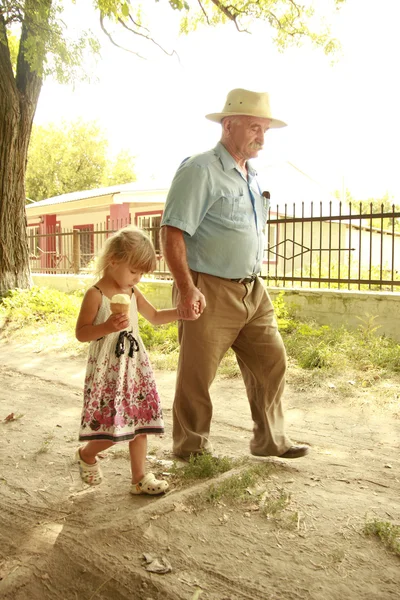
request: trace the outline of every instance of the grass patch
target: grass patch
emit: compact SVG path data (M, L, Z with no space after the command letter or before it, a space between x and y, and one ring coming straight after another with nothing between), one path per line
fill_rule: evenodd
M289 503L290 503L291 495L286 492L282 489L280 489L267 494L265 493L260 503L260 509L263 515L265 515L267 518L274 517L283 512ZM297 513L296 515L296 524L297 522Z
M251 486L254 485L261 475L259 466L246 468L242 473L232 475L232 476L217 484L212 484L205 494L205 502L212 504L217 504L222 501L231 504L239 502L254 502L254 498L248 491ZM271 470L268 466L265 470L264 476L269 475Z
M365 535L378 537L386 548L396 555L400 557L400 526L391 523L387 521L380 521L375 519L366 523L363 530Z
M194 502L198 508L203 504L215 504L222 501L232 503L246 501L253 502L261 497L261 493L250 489L259 482L265 480L275 468L271 463L249 464L247 459L234 460L227 457L216 457L206 454L191 457L188 463L181 466L175 462L170 470L176 484L192 483L197 480L213 479L236 468L242 469L239 473L235 473L219 482L211 485L206 491L195 498Z
M171 474L177 482L192 482L199 479L207 479L215 477L230 470L240 462L226 457L215 457L209 454L205 453L200 455L192 455L187 463L179 465L175 460L170 470Z
M191 457L187 464L180 466L175 462L170 470L175 486L180 484L191 483L197 480L212 479L225 473L229 474L217 482L213 483L205 490L191 497L189 502L194 510L204 510L208 505L251 506L251 510L258 511L263 516L269 519L273 519L278 525L288 529L295 529L298 524L298 513L292 513L288 516L283 514L290 501L290 495L282 489L266 491L266 481L270 478L271 472L276 471L277 466L271 463L249 463L248 459L233 460L227 457L218 458L206 454ZM229 473L232 469L239 469L239 472Z

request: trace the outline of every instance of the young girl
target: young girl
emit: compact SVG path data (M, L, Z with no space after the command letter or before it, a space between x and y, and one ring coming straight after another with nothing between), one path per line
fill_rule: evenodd
M138 311L153 325L169 323L179 318L176 309L156 310L136 287L143 273L152 272L157 264L153 246L146 233L130 225L109 238L99 259L97 272L102 275L98 282L85 293L76 326L76 338L82 342L91 342L84 387L84 402L79 439L88 443L79 448L76 455L82 480L89 485L98 485L103 479L97 455L116 443L127 441L129 445L132 477L131 494L162 494L169 488L165 480L157 480L152 473L144 474L147 448L147 434L162 434L164 430L161 407L151 366L138 329ZM124 297L130 305L128 313L111 311L110 300L116 294L127 294L129 298Z

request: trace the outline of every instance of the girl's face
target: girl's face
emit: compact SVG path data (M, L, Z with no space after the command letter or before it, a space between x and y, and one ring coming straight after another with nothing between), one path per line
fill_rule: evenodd
M139 282L141 278L143 273L138 271L134 269L127 263L123 262L111 261L109 269L109 273L112 278L120 289L125 290L131 289L135 285Z

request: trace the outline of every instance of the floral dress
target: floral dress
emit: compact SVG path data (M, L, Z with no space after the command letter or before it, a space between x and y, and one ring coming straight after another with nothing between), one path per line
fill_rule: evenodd
M103 440L118 442L133 440L137 434L163 434L164 428L160 399L157 391L153 373L147 354L139 333L136 299L133 292L129 312L130 326L126 331L112 333L90 343L88 361L84 386L84 404L79 435L80 441ZM110 301L102 292L101 304L93 324L104 323L111 314Z

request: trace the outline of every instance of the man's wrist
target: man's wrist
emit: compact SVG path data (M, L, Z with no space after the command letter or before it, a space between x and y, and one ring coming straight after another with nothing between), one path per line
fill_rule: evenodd
M195 286L189 274L189 277L184 279L178 280L175 281L176 285L177 288L180 293L180 294L185 295L189 293L191 291L195 289Z
M180 295L181 298L185 298L191 295L194 290L196 289L195 286L191 285L193 286L185 286L180 288L177 286L178 287L178 291Z

